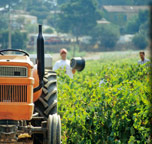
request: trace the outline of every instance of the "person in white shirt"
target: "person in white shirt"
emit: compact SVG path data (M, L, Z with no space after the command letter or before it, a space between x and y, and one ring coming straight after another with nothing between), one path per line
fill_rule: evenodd
M60 50L60 52L61 60L59 60L54 64L53 69L55 71L61 68L61 69L65 69L66 70L66 74L71 78L73 78L73 74L77 71L76 70L71 68L70 65L70 60L67 59L67 50L63 48L63 49Z
M150 60L145 58L145 52L144 51L140 51L139 53L141 60L138 61L138 64L144 64L150 61Z

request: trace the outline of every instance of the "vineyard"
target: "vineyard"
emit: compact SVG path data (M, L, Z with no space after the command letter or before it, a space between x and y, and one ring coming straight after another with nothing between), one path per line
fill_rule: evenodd
M94 60L86 61L86 69L82 72L78 72L74 75L74 79L70 79L68 76L64 75L64 72L59 72L58 81L58 102L59 100L58 109L60 116L61 114L62 126L62 143L65 144L144 144L151 143L151 137L152 113L150 101L150 73L149 66L145 65L138 65L137 60L139 59L138 52L118 53L106 53L102 54L100 60Z

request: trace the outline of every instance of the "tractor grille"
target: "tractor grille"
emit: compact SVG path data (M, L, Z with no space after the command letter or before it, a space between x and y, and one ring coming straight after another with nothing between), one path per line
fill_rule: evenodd
M26 67L12 66L0 66L0 76L3 77L27 77L27 68Z
M17 86L19 85L0 85L0 102L27 102L27 86L25 85Z

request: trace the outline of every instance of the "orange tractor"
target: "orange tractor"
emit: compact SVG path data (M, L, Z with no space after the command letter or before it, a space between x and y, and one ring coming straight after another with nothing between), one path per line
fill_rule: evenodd
M44 42L42 34L42 27L43 26L39 25L39 34L37 40L37 65L34 65L30 59L28 53L22 50L18 50L8 49L0 51L0 143L8 143L17 142L20 135L26 133L32 137L34 144L40 144L38 143L47 144L61 144L61 124L60 117L57 113L57 88L56 73L51 70L44 68Z

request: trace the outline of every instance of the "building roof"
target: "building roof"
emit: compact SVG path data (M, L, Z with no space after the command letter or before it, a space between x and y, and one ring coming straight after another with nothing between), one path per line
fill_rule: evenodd
M131 13L137 13L141 10L149 10L149 7L147 6L115 6L109 5L105 5L104 4L103 9L109 12L116 12Z

